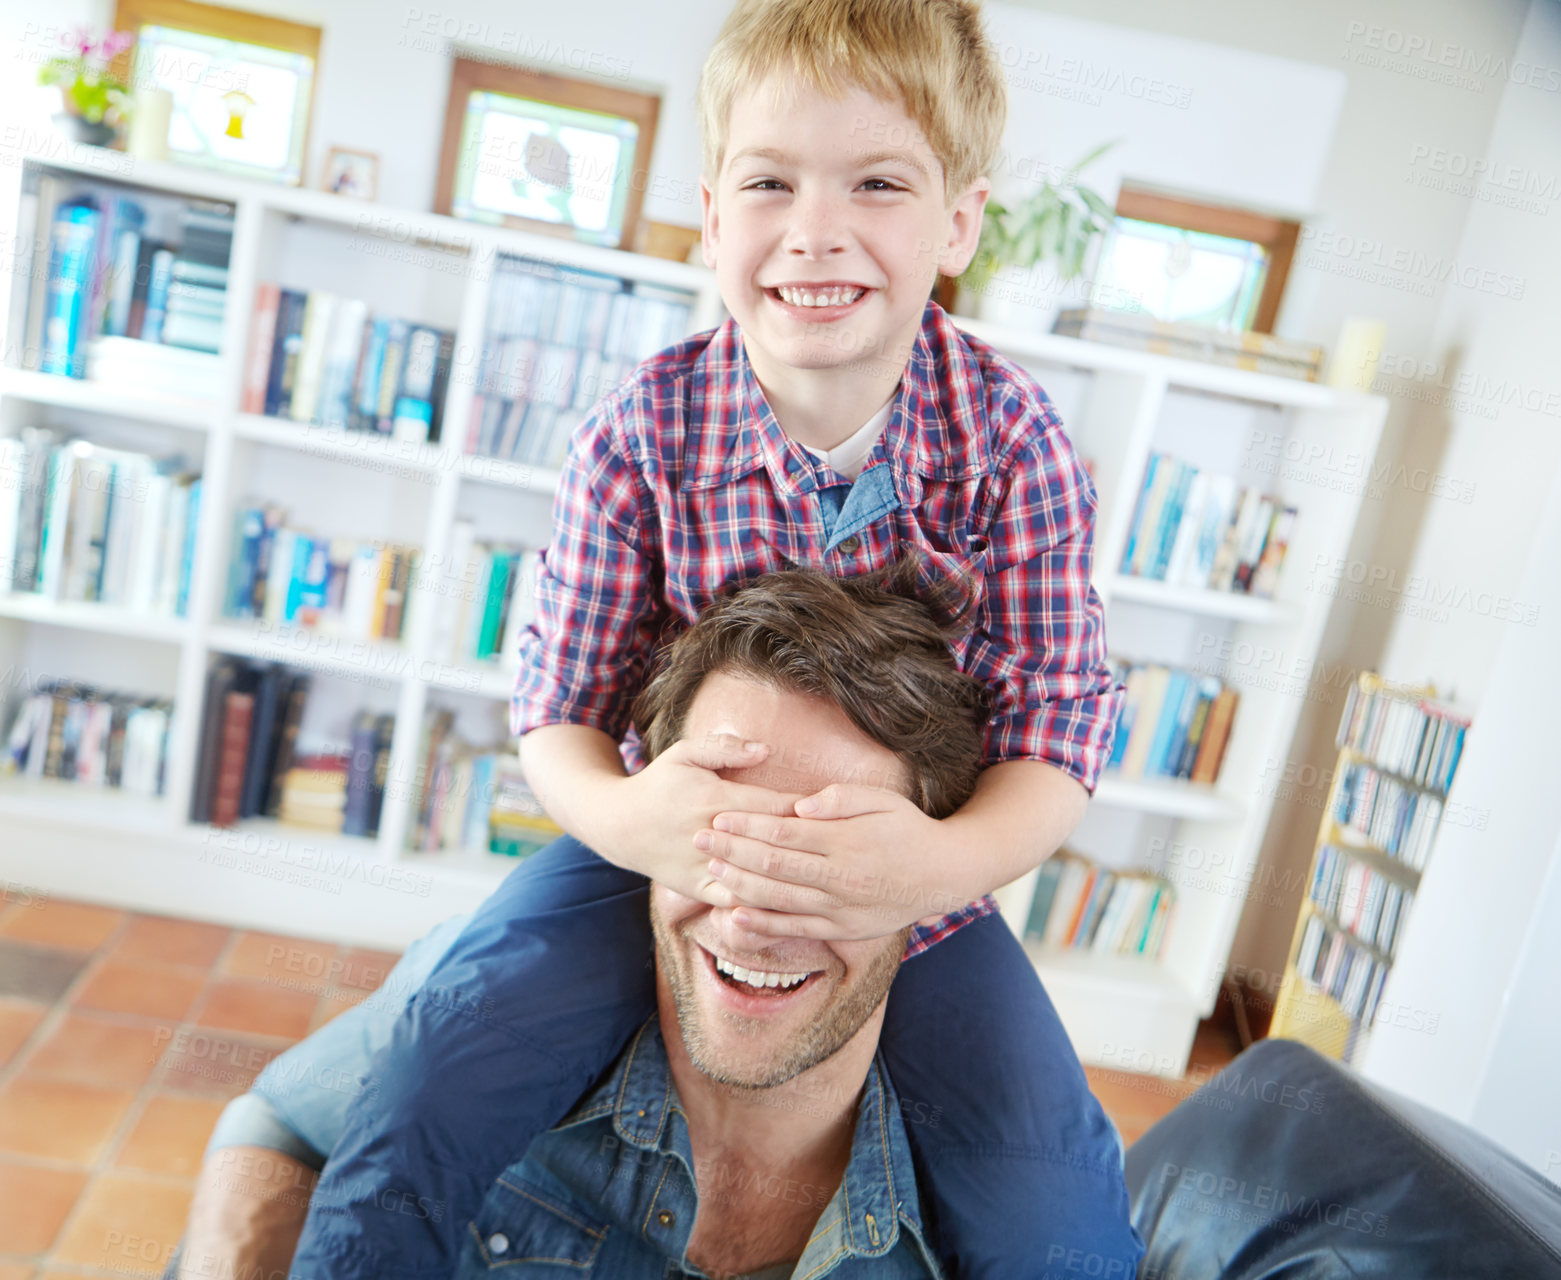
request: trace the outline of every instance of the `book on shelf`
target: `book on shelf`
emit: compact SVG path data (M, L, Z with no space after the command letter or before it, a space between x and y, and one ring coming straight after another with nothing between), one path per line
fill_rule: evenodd
M1351 855L1347 848L1326 843L1318 850L1307 896L1329 920L1391 960L1396 946L1400 921L1413 899L1412 893L1397 882Z
M1139 491L1120 572L1173 585L1273 598L1298 510L1251 488L1238 486L1234 478L1202 471L1167 454L1152 453Z
M1417 871L1424 868L1444 805L1440 795L1416 788L1368 764L1350 760L1342 762L1336 782L1336 801L1332 816L1342 832L1358 838L1370 846Z
M689 293L606 274L516 257L500 257L495 272L464 452L556 467L562 463L571 433L599 398L616 388L640 361L686 337L694 300Z
M476 541L474 523L460 519L453 525L446 571L417 584L424 597L437 602L431 653L435 660L445 662L508 660L518 651L519 631L534 618L535 584L540 552L513 544Z
M172 704L166 699L142 697L103 690L71 680L42 681L16 701L5 723L0 772L34 778L54 778L148 796L163 794Z
M1212 784L1217 781L1240 695L1213 676L1157 664L1134 663L1112 658L1113 683L1125 685L1126 696L1117 724L1107 769L1123 777L1183 779L1197 784Z
M448 709L438 709L426 718L418 750L416 774L419 784L408 834L408 848L420 852L458 851L473 854L493 853L522 858L564 834L547 815L526 783L517 754L511 749L478 749L455 737L453 715Z
M0 580L13 591L33 592L52 600L102 603L146 615L183 616L186 608L201 493L201 478L181 469L181 461L100 446L81 439L62 440L47 428L25 428L15 437L0 438L0 567Z
M356 639L399 640L403 632L420 554L414 547L374 540L319 535L288 525L284 507L245 503L236 514L223 614L230 619L259 619L271 626L286 624Z
M1174 891L1169 882L1146 871L1115 871L1067 850L1061 850L1042 864L1024 935L1052 948L1086 950L1098 953L1158 958L1174 903Z
M1244 330L1222 330L1196 323L1164 321L1144 313L1101 308L1074 308L1061 311L1052 326L1055 334L1259 372L1316 382L1321 368L1323 347Z
M1358 751L1382 768L1420 786L1445 793L1457 769L1470 719L1429 699L1396 693L1389 687L1364 688L1358 683L1351 685L1337 735L1337 745Z
M1391 965L1375 955L1371 949L1345 931L1328 923L1322 916L1309 915L1303 927L1295 964L1296 973L1307 985L1332 997L1350 1018L1368 1026L1374 1016Z
M318 753L299 757L280 781L279 819L283 824L328 833L346 833L349 779L351 771L350 756L338 753Z
M270 283L257 286L241 399L242 411L346 430L373 432L408 441L437 442L441 435L443 402L454 357L454 332L370 312L365 302L317 290L297 290Z
M214 362L203 371L201 388L170 384L164 365L141 366L92 358L97 342L117 338L144 353L162 344L213 353L219 350L233 222L232 206L187 198L170 211L166 197L133 199L114 188L61 175L27 171L19 204L18 233L33 243L27 286L13 291L10 329L21 345L21 366L55 374L204 396L216 375Z

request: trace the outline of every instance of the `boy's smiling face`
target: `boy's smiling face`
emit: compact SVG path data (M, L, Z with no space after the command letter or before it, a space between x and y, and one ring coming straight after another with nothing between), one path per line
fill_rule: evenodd
M936 276L961 272L974 254L989 183L979 177L965 190L946 197L943 166L905 108L853 86L836 101L794 82L773 78L734 98L715 192L702 180L704 261L716 270L723 301L742 329L747 352L762 385L792 382L800 371L828 371L876 356L903 370Z

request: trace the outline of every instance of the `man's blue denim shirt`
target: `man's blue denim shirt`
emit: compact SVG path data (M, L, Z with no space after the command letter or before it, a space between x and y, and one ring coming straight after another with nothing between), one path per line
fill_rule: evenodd
M674 1088L659 1026L654 1016L636 1034L609 1075L557 1126L535 1141L523 1160L501 1174L469 1230L456 1275L463 1280L503 1267L513 1276L573 1274L613 1278L705 1276L685 1258L699 1203L686 1117ZM821 1211L809 1241L796 1267L768 1268L752 1275L844 1280L867 1276L924 1280L942 1274L924 1238L909 1148L896 1096L880 1057L875 1057L859 1104L850 1159L840 1186L824 1204L822 1191L777 1178L772 1186L744 1185L743 1194L774 1195L777 1205L817 1196ZM706 1169L707 1194L720 1195L720 1171Z

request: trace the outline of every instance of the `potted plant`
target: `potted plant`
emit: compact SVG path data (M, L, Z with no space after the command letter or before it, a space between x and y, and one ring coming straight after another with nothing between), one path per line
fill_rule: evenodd
M110 64L135 41L130 32L109 31L99 42L94 40L88 28L82 27L61 40L70 52L55 56L40 67L38 82L60 88L63 109L52 117L62 132L76 142L102 146L114 140L119 123L129 117L130 99L127 86L110 71Z
M1077 175L1122 140L1114 139L1098 146L1064 171L1055 182L1047 178L1037 190L1011 207L989 197L976 253L959 282L983 318L1013 320L1048 329L1066 287L1082 275L1091 248L1114 221L1115 211L1096 191L1079 183ZM1052 269L1037 274L1036 267Z

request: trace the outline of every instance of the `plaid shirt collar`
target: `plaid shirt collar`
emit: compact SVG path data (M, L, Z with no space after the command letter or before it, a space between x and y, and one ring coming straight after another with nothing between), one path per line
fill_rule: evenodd
M765 466L777 490L790 495L816 488L815 459L782 429L750 364L738 323L730 317L713 332L691 371L690 404L683 453L682 491L719 487ZM909 471L928 479L963 479L992 473L994 462L985 415L967 391L983 384L973 373L975 361L969 342L940 307L929 300L880 445L889 464L900 476Z

